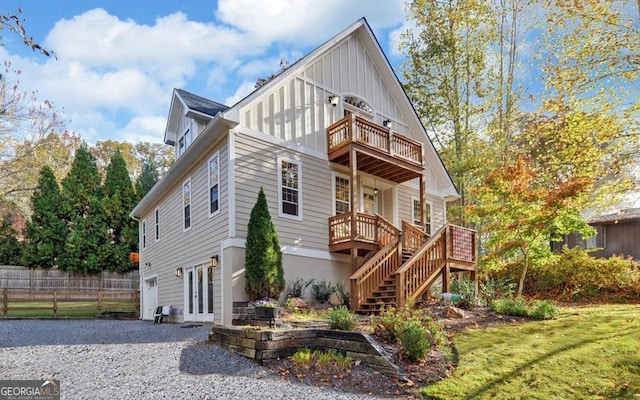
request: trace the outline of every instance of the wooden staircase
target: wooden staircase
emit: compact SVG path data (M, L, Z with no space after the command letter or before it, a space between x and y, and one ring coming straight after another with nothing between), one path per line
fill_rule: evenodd
M367 314L376 313L383 307L402 307L410 301L416 302L442 274L445 290L448 290L449 272L470 271L475 281L476 273L475 230L449 225L444 226L430 238L410 224L403 222L402 233L372 256L351 276L350 280L352 309L358 312Z
M381 308L394 307L396 306L396 295L397 291L396 284L396 274L392 274L384 280L373 292L371 296L367 297L364 303L360 305L359 312L365 314L373 314L379 312ZM402 265L412 256L412 251L403 248L402 253Z

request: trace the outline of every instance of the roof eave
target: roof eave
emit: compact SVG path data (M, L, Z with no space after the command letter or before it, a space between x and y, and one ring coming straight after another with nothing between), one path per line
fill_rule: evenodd
M163 195L185 174L195 161L204 155L213 144L225 133L230 129L237 126L237 122L226 119L223 113L218 113L206 126L200 135L198 135L186 151L173 165L167 172L151 189L140 201L134 208L129 216L135 219L140 219L145 212L156 204L159 199Z

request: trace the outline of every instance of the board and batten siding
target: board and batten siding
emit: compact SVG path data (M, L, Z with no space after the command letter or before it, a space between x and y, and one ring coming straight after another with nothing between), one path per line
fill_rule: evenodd
M246 237L250 213L256 202L260 187L264 189L272 220L277 230L281 246L303 248L322 251L328 251L328 219L332 214L331 170L327 161L242 133L235 133L235 162L236 222L237 236L241 238ZM302 220L280 217L278 213L278 156L301 162L301 172Z
M328 97L333 94L343 96L356 96L367 102L374 109L373 121L381 125L383 120L390 118L394 120L394 131L416 139L410 130L405 119L373 62L366 48L356 36L350 36L339 45L316 58L309 65L293 66L298 72L263 94L240 110L240 123L247 128L326 154L327 150L326 128L343 116L342 104L334 107L328 103Z
M229 154L226 140L210 150L191 167L166 193L158 203L147 211L141 220L147 220L147 247L141 250L140 269L142 281L157 274L158 278L158 305L170 304L178 309L178 318L182 320L184 313L184 297L183 286L185 277L179 279L175 275L175 269L179 267L185 268L207 264L213 254L221 254L220 244L222 240L228 237L228 186L227 175ZM209 215L209 201L208 160L218 151L220 172L219 191L219 204L220 212L211 217ZM185 232L183 228L183 199L182 194L183 182L191 178L191 229ZM214 312L217 323L221 312L219 297L221 290L220 268L216 268L213 273L214 285ZM160 239L156 242L153 235L155 207L158 207L160 216ZM146 262L152 263L150 267L145 266Z

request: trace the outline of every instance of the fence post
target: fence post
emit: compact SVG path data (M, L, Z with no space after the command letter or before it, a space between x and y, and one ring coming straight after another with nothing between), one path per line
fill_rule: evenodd
M8 311L8 289L5 287L3 290L3 317L7 317Z
M58 307L57 302L57 292L55 289L53 292L53 305L54 317L57 317L57 311Z
M98 314L100 314L101 310L102 292L102 288L100 288L98 289L98 293L97 310Z
M136 305L136 309L139 313L140 311L140 305L139 290L134 289L133 293L133 297Z

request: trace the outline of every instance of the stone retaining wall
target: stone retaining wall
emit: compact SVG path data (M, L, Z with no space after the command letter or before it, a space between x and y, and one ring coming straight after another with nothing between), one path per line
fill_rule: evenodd
M281 358L288 357L301 348L326 350L333 349L340 353L370 366L383 373L404 378L402 373L382 347L369 336L358 332L354 332L320 329L306 329L268 330L252 328L238 328L219 326L214 326L209 333L209 340L219 346L257 361L262 364Z

